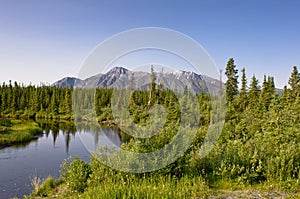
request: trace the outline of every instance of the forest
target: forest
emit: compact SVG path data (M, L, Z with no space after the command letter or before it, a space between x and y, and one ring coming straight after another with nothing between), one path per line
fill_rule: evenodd
M196 137L185 153L173 163L160 170L146 173L132 173L115 170L103 164L98 157L103 155L103 151L92 154L90 164L77 158L69 159L61 164L61 179L55 179L50 177L37 187L29 197L71 198L204 198L215 195L223 197L223 190L249 190L258 189L265 198L277 195L269 195L271 190L277 190L292 197L300 196L300 84L300 74L296 66L293 67L288 83L280 94L276 92L274 77L265 75L261 84L255 75L248 79L244 68L239 72L232 58L227 62L225 74L227 76L226 87L221 97L226 99L226 112L225 121L220 138L207 156L201 158L198 152L202 144L211 121L211 112L215 97L205 93L196 94L197 104L201 114L196 117L199 126ZM72 96L82 94L82 92L74 92L74 88L62 88L44 85L38 86L31 85L27 86L10 82L0 87L0 103L1 117L9 118L48 119L77 119L72 114ZM136 139L128 135L121 148L129 151L142 153L154 151L169 142L176 133L181 119L180 114L182 110L179 104L180 99L170 90L162 89L162 85L156 85L154 80L149 86L149 91L134 90L130 96L129 111L132 119L136 124L147 125L150 121L148 110L154 104L160 104L167 109L166 123L157 135L150 138ZM76 96L83 100L76 104L83 107L93 104L99 122L110 121L114 123L114 118L111 108L112 89L97 88L95 95ZM193 103L187 104L192 110ZM121 161L114 164L125 164ZM187 89L185 94L190 95Z

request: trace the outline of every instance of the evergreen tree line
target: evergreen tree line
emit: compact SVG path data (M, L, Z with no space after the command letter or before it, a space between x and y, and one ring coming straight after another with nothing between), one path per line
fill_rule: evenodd
M72 109L72 88L61 88L54 86L36 86L32 85L26 86L14 82L14 85L10 80L8 84L4 83L0 87L0 110L2 116L15 117L36 118L34 117L49 118L53 118L63 116L66 118L70 118Z
M227 64L225 73L227 77L226 86L226 93L227 105L232 105L236 104L240 105L240 109L241 111L245 110L248 106L252 107L259 104L263 106L263 111L267 111L271 104L275 99L281 100L283 104L293 106L293 103L298 103L300 95L300 73L295 65L288 81L290 88L284 87L283 92L281 96L277 93L275 88L274 77L264 75L263 81L260 87L259 82L255 75L252 76L249 87L247 84L247 78L245 72L245 67L241 71L241 90L238 89L238 71L232 57Z
M244 115L246 115L250 112L262 120L263 120L263 116L279 114L286 111L291 113L289 116L295 118L291 121L300 121L300 116L299 112L300 108L300 74L296 66L294 66L290 77L288 81L289 87L285 86L282 92L278 93L275 87L274 77L264 75L263 81L260 87L259 82L255 75L252 76L248 87L248 81L245 72L245 67L241 71L241 87L242 88L238 89L238 71L234 62L233 57L228 61L225 74L227 75L226 88L227 111L226 122L238 122L242 120ZM278 115L278 120L280 119Z
M296 108L299 103L300 87L299 89L300 76L296 66L294 67L290 78L288 82L290 87L285 86L281 95L276 92L274 78L269 76L264 76L261 87L255 75L253 75L249 85L247 79L244 67L241 71L241 87L239 90L238 81L238 71L232 57L227 64L225 74L227 75L226 90L226 96L228 109L227 120L229 120L237 114L250 109L256 109L262 113L268 112L270 107L276 105L280 105L284 107L292 107ZM9 84L3 83L0 87L0 110L2 116L8 116L34 118L36 117L49 118L65 118L70 119L72 114L72 106L73 88L62 88L54 86L35 86L33 85L25 86L16 82L9 81ZM75 92L77 100L76 104L76 108L83 109L94 107L98 116L102 116L102 120L109 119L113 119L110 110L110 100L113 89L107 89L97 88L95 93L91 92ZM150 106L154 103L167 104L173 104L177 100L172 91L162 90L162 85L156 85L152 82L149 86L149 92L143 91L136 91L132 94L130 104L136 108ZM199 103L202 112L207 109L207 103L211 97L203 93L198 95ZM151 78L155 81L156 77L152 74ZM134 76L131 80L134 81ZM90 106L92 104L95 106Z
M219 142L208 156L201 160L197 159L199 167L203 169L207 172L219 177L224 180L233 180L239 182L257 183L266 182L275 182L279 183L286 188L291 188L297 185L296 181L300 179L300 135L299 131L300 127L300 75L296 66L294 66L288 82L290 87L285 86L282 93L278 94L275 89L274 78L269 76L264 76L261 87L257 78L253 75L248 85L245 69L241 69L241 86L238 90L238 71L232 57L228 62L226 68L227 81L226 82L226 90L227 110L226 119Z

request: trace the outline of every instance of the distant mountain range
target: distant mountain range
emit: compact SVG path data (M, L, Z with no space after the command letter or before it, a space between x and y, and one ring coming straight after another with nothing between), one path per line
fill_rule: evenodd
M96 87L103 88L123 88L128 86L132 81L133 85L131 85L137 89L147 89L148 85L151 81L151 74L147 72L139 71L131 71L122 67L116 67L104 74L100 74L87 78L83 80L78 78L72 77L66 77L52 84L53 86L64 87L79 87L92 88ZM161 83L164 87L181 92L187 87L192 93L210 92L215 95L218 91L220 86L220 81L210 77L203 75L197 74L193 72L181 71L175 71L177 72L156 73L156 83ZM224 83L222 83L223 90L225 87ZM133 78L133 81L130 79Z

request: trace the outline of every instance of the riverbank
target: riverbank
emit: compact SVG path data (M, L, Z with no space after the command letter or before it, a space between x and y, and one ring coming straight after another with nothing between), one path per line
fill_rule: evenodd
M180 179L169 176L159 175L146 178L140 178L131 175L118 178L108 179L103 176L101 181L95 182L86 188L84 192L72 191L65 181L64 183L61 179L57 181L51 177L47 178L42 184L34 187L34 190L30 196L25 197L26 199L49 198L53 199L72 198L151 198L155 199L162 198L199 198L212 199L229 198L233 199L240 198L254 198L258 199L277 198L300 198L300 190L288 190L280 188L281 185L274 183L266 183L254 185L240 185L236 182L230 181L220 181L219 183L226 186L221 188L217 187L209 187L208 183L200 176L196 177L186 176Z
M22 112L22 114L18 113L12 114L11 113L7 114L2 114L0 118L6 118L16 120L40 120L59 121L73 121L75 120L74 115L70 114L57 114L59 115L44 113L46 112L39 112L32 114L34 113L28 112ZM111 113L104 113L105 116L98 116L97 119L99 124L112 125L112 126L116 124L112 117ZM78 116L77 120L80 121L87 121L88 123L88 118L86 117L79 118Z
M42 133L42 129L40 128L39 128L38 124L33 121L31 121L25 120L27 121L13 119L1 118L0 119L0 148L2 148L16 144L26 143L32 140L32 139L36 139L38 135Z
M36 112L24 111L19 111L15 113L11 113L3 114L3 112L1 116L5 118L16 119L23 119L27 120L34 119L55 120L64 120L69 121L74 120L73 116L70 114L56 114L48 113L41 111L34 113Z

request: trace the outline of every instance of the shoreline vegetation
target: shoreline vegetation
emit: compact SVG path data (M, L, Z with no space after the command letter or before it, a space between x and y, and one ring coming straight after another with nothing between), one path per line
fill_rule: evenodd
M37 123L33 121L15 120L11 120L7 118L0 118L0 149L6 147L17 144L20 144L29 142L34 139L37 139L40 134L42 133L42 129L38 127Z
M156 104L163 106L166 112L165 124L152 137L139 139L129 136L121 146L124 150L136 153L146 153L155 151L162 148L171 141L178 131L182 120L182 110L194 110L198 109L200 113L194 119L199 126L195 138L183 155L174 162L159 170L145 173L133 173L116 170L105 165L99 159L109 155L109 149L103 148L91 155L91 160L88 164L77 157L65 160L61 166L61 179L48 178L42 183L38 180L31 195L25 198L221 198L225 197L238 198L247 198L249 194L255 198L300 198L300 74L295 66L288 81L289 87L285 86L282 94L276 93L274 77L265 76L262 83L253 75L249 83L245 74L245 69L241 69L241 89L238 85L239 75L232 58L227 62L226 71L226 89L222 96L226 101L227 110L221 135L208 155L202 158L199 152L203 143L212 119L212 106L216 105L216 99L212 96L204 93L196 94L196 100L188 100L189 98L179 98L170 90L162 89L162 85L157 85L154 72L152 72L148 91L137 90L130 94L128 109L130 118L133 122L142 126L147 126L153 120L149 113L150 107ZM45 115L62 118L71 118L72 103L71 96L76 98L76 110L73 118L88 118L88 107L94 107L99 122L113 121L111 102L112 90L108 89L97 88L95 94L84 90L78 90L74 93L72 88L21 86L16 83L13 87L11 83L0 88L1 102L1 114L22 117L35 118ZM116 166L130 168L137 168L131 159L120 158L112 163ZM138 168L153 167L161 163L162 159L158 158ZM185 135L192 133L189 126L185 126ZM177 153L176 147L171 149L170 154ZM193 95L186 90L186 96ZM116 105L122 108L123 104L121 103ZM149 131L156 130L149 127Z

